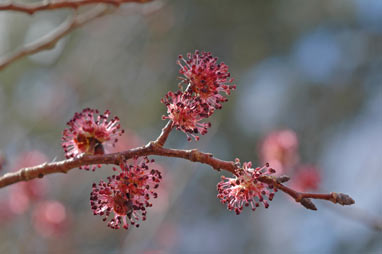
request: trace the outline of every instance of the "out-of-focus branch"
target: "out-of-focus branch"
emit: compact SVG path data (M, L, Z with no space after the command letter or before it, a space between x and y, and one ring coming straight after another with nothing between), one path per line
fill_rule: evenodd
M341 207L333 206L326 206L331 209L331 211L335 212L344 217L353 221L356 221L373 229L373 230L380 231L382 232L382 217L369 213L369 211L365 210L362 209L358 207L354 207L347 209L342 209Z
M74 15L69 17L59 26L44 36L31 43L27 44L7 55L0 57L0 71L12 63L23 57L45 50L53 48L59 40L75 29L95 19L108 13L110 9L107 7L111 5L118 7L120 4L133 2L140 3L145 3L153 0L82 0L68 1L64 0L62 1L45 2L36 4L17 4L13 3L5 4L0 4L0 10L10 10L27 12L27 13L32 14L37 11L45 10L49 10L61 8L73 8L75 9L83 5L98 4L86 12L79 14L75 13Z
M73 16L67 18L62 24L52 31L44 36L40 38L35 41L25 45L21 48L10 54L0 58L0 71L10 64L23 57L29 55L36 53L40 51L50 49L54 47L58 41L73 30L95 19L96 18L106 14L108 10L107 6L99 5L82 14L76 14Z
M55 0L49 1L43 1L35 3L31 3L27 4L23 3L16 3L12 1L8 3L4 4L0 4L0 11L12 11L23 12L31 15L39 11L46 11L60 9L69 8L76 9L82 6L102 3L104 4L113 5L117 7L122 4L127 3L135 2L136 3L144 3L152 0Z

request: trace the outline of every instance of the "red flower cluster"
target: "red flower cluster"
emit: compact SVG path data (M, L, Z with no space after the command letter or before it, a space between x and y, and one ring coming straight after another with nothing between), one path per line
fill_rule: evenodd
M228 66L223 63L217 64L217 58L212 56L211 52L203 52L195 51L195 54L188 53L185 59L181 54L179 57L178 64L181 68L179 73L183 75L182 82L189 86L189 90L193 92L197 96L205 103L211 107L211 110L216 109L221 109L221 103L227 101L227 98L219 93L223 91L226 95L230 95L231 90L235 89L236 85L228 85L233 82L228 71Z
M183 75L181 83L187 85L186 91L180 90L175 93L170 92L161 100L167 107L168 116L163 116L163 119L170 119L176 128L186 133L190 142L190 134L196 140L200 139L196 134L203 134L207 133L207 128L210 127L210 123L201 123L200 121L212 115L216 109L222 109L222 103L228 100L223 94L228 95L237 86L228 84L233 82L228 71L228 66L223 63L217 64L217 58L212 57L211 53L195 51L195 54L188 53L186 58L180 55L177 63L181 68L179 73Z
M270 168L268 164L261 168L252 168L252 162L248 162L243 164L243 167L237 170L233 178L228 178L222 175L222 180L217 184L218 194L217 196L223 204L227 204L228 210L234 210L236 214L240 214L244 206L248 207L250 205L253 211L259 206L259 203L263 203L265 208L269 207L269 202L263 198L266 196L270 202L272 200L277 189L257 180L260 176L275 173L274 169ZM238 158L237 161L239 163Z
M63 141L62 146L64 149L67 158L74 157L81 154L105 154L105 145L110 145L114 146L118 139L124 132L121 128L119 122L119 118L115 117L108 121L110 113L107 109L103 115L94 116L100 112L93 109L87 108L79 113L75 113L74 117L67 123L70 128L64 130L62 140ZM89 170L91 166L84 166L83 169ZM91 167L94 171L96 167L95 165Z
M208 117L208 109L201 104L200 99L191 97L189 93L183 93L180 91L175 92L177 93L169 92L162 101L167 107L168 111L168 116L163 116L162 119L168 119L172 120L174 127L186 133L188 139L190 142L192 136L195 140L199 139L198 133L202 135L207 134L207 129L212 125L209 123L201 123L200 121Z
M128 165L127 162L121 163L120 167L119 174L108 177L108 181L107 183L101 180L98 185L94 183L90 198L91 206L95 215L104 216L103 220L106 221L111 214L114 214L112 219L108 222L108 226L114 229L119 229L121 223L124 229L128 229L129 224L139 227L138 220L146 221L146 208L153 206L149 201L151 197L157 198L158 194L154 190L158 188L159 183L162 178L160 171L149 168L148 163L152 162L146 156L142 161L138 162L135 158L134 165Z
M149 201L151 197L155 198L159 195L154 190L158 188L159 183L162 178L160 171L149 168L148 164L154 160L150 161L146 157L139 162L136 158L133 165L129 165L126 161L120 164L120 169L114 168L119 174L108 177L107 183L101 180L98 185L94 183L90 197L90 203L95 215L104 216L104 222L113 213L113 218L109 221L108 226L114 229L120 228L121 223L126 230L131 225L139 226L138 221L146 219L146 208L153 206ZM70 128L64 130L63 137L63 147L66 153L67 158L74 157L81 154L105 154L105 145L110 145L115 146L118 139L124 132L120 126L118 117L108 120L110 113L108 110L103 115L94 116L100 112L88 108L79 113L75 113L74 117L68 123ZM83 169L89 169L91 166L84 166ZM93 171L97 166L92 166Z

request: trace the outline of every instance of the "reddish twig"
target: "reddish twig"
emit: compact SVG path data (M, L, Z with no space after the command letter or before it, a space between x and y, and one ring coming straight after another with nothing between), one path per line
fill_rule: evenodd
M15 172L6 174L0 178L0 188L22 181L27 181L36 178L42 178L44 175L56 173L66 173L71 169L86 165L97 164L114 164L118 165L122 160L138 157L152 155L180 158L209 165L216 170L225 170L234 173L237 167L233 161L226 161L216 158L211 154L201 152L195 149L191 150L184 150L164 148L163 145L166 141L168 136L172 129L171 122L168 122L157 139L144 146L117 153L101 155L83 155L78 157L65 160L58 162L46 163L33 167L23 168ZM298 192L282 184L289 179L285 177L279 177L261 176L258 181L263 182L280 190L294 198L298 202L308 209L317 210L311 199L319 199L326 200L343 205L350 205L354 203L354 200L346 194L339 193L319 194Z
M153 142L156 144L160 146L163 146L165 142L166 142L169 135L173 127L172 122L173 121L168 121L168 122L164 128L163 128L161 133L159 137Z
M203 153L195 149L193 150L187 150L169 149L156 145L154 141L142 147L131 149L123 152L101 155L85 155L57 162L46 163L33 167L23 168L15 172L6 174L0 178L0 188L22 181L27 181L36 178L42 178L44 175L56 173L66 173L72 169L75 168L86 165L99 164L113 164L118 165L123 160L138 157L152 155L181 158L196 162L207 164L217 170L223 169L232 172L234 172L235 167L233 162L225 161L215 158L213 158L211 154Z
M312 193L306 193L298 192L282 184L283 180L280 181L280 178L266 176L262 176L259 180L273 186L282 191L290 196L295 199L295 201L299 203L308 209L313 210L318 210L314 204L310 199L318 199L330 201L335 204L347 205L351 205L356 202L347 194L339 193L332 192L328 194Z
M39 11L46 11L60 9L68 8L77 9L82 6L98 4L102 3L104 4L113 5L117 7L122 4L127 3L135 2L136 3L144 3L152 0L54 0L52 1L43 1L35 3L31 3L27 4L23 3L17 3L11 2L4 4L0 4L0 11L12 11L23 12L31 15Z

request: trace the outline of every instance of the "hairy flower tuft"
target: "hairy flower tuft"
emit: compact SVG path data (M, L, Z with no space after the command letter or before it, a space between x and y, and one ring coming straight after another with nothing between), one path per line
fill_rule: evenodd
M68 159L84 153L93 155L98 154L105 154L105 145L115 146L115 144L118 140L118 137L122 135L124 131L121 128L118 116L108 120L111 111L107 110L104 114L98 115L99 111L94 109L86 108L82 112L73 114L75 115L67 124L70 128L63 130L62 145ZM90 166L82 166L83 169L89 170ZM96 166L95 165L91 168L95 170Z
M158 195L155 190L159 187L159 183L162 178L160 171L150 168L148 164L154 160L150 161L146 157L139 162L136 158L131 166L125 162L121 163L120 169L114 169L120 173L107 178L109 182L100 181L98 185L94 183L90 198L91 207L95 215L103 216L105 221L111 216L108 226L114 229L119 229L122 223L123 228L128 229L129 224L139 227L139 220L146 221L147 207L151 207L150 198L157 198Z
M199 98L192 97L190 94L179 91L175 92L177 93L170 92L167 93L166 97L162 99L162 103L163 103L167 106L167 110L168 116L163 116L162 119L171 119L173 126L182 131L186 134L189 141L191 140L191 135L195 140L199 140L199 136L197 134L203 135L207 133L207 129L212 125L209 123L205 123L199 122L208 116L208 105L202 104Z
M229 100L220 93L224 93L229 96L231 90L235 89L237 85L230 85L233 81L228 70L228 66L223 63L217 63L217 58L212 56L211 52L199 52L197 49L194 54L188 53L185 59L181 54L177 62L180 67L179 73L183 75L182 82L183 83L190 87L188 89L202 100L202 102L210 106L210 114L212 114L214 109L221 109L222 105L221 103Z
M252 162L248 162L243 164L243 167L237 170L233 178L222 176L222 180L217 184L218 194L217 196L223 204L227 204L228 210L234 210L236 214L240 214L244 206L251 206L253 212L262 202L265 208L269 207L269 202L263 198L267 197L270 202L272 200L277 189L257 180L261 176L274 173L274 170L267 164L261 168L252 168Z

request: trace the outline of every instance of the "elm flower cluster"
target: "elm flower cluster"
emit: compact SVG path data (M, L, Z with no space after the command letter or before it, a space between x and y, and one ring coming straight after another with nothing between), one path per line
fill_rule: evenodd
M223 176L221 178L222 180L217 184L218 194L217 196L223 204L226 204L229 211L235 210L236 214L240 214L244 207L252 206L251 207L254 212L257 206L259 208L259 203L263 203L265 208L269 207L269 202L263 198L267 197L270 202L272 200L277 189L259 181L258 177L271 174L275 172L272 168L269 168L269 164L267 164L263 167L252 168L252 162L248 162L243 164L243 167L237 170L234 177L230 178Z
M94 215L99 215L104 217L102 221L106 221L111 216L108 226L114 229L118 229L122 226L127 230L130 224L139 227L139 220L145 221L147 212L146 208L151 207L150 198L157 198L158 195L155 190L157 189L162 178L161 172L150 168L148 164L154 160L149 161L146 156L143 160L139 161L135 158L134 164L130 165L126 162L121 163L120 169L114 169L120 174L109 177L107 183L101 180L98 185L94 183L90 198L91 207L93 211Z
M185 77L181 78L182 82L189 86L189 90L192 92L211 108L211 112L215 109L221 109L222 107L221 103L229 100L221 94L221 92L229 95L231 91L235 89L236 85L228 85L233 82L228 71L228 66L223 63L217 63L217 58L212 56L211 52L199 52L197 49L194 54L188 53L186 59L181 55L179 56L178 65L182 68L178 71Z
M228 100L224 95L229 95L236 86L229 84L233 82L228 71L228 66L223 63L217 63L217 58L212 57L211 53L195 51L194 54L188 53L186 58L180 55L177 62L180 67L179 73L183 75L181 84L186 84L187 88L183 91L183 88L174 93L170 92L162 99L162 103L166 104L168 116L163 116L163 119L171 119L173 127L185 132L190 142L191 136L196 140L200 139L197 134L203 135L207 133L207 129L211 126L210 123L203 123L201 121L211 116L216 109L222 109L222 103Z
M199 134L203 135L207 133L207 129L212 125L209 123L205 123L199 122L208 116L206 107L203 107L198 98L192 98L189 94L178 91L176 93L170 92L162 99L162 103L164 103L167 107L168 116L163 116L162 119L170 119L176 129L183 131L187 136L187 138L190 142L192 136L196 141L200 138L195 134Z
M106 146L115 146L119 136L120 136L125 132L121 128L118 117L115 117L109 120L108 119L110 115L110 111L108 110L103 114L98 115L99 111L94 109L86 108L82 112L73 114L75 115L67 124L70 128L63 130L62 144L67 158L74 157L84 153L93 155L100 154L104 154ZM90 166L84 166L81 168L89 170ZM96 166L92 166L92 169L95 170Z

